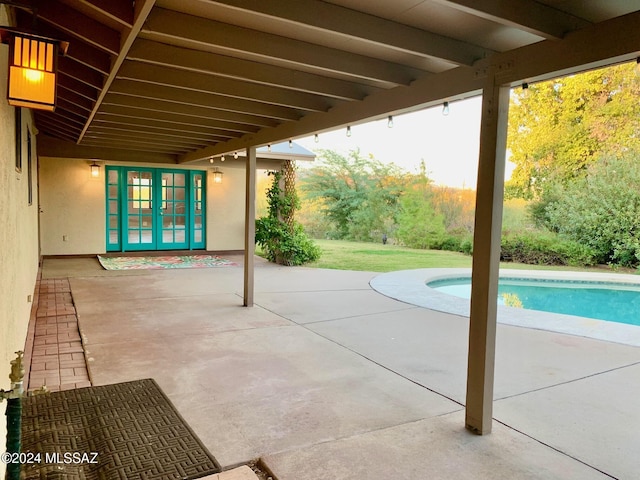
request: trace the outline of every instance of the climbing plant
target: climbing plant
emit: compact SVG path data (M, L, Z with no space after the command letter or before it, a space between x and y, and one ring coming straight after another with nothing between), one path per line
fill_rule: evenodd
M272 262L284 265L300 265L317 260L320 256L320 249L305 233L302 225L294 220L294 214L299 205L299 200L294 187L290 182L283 190L281 183L284 174L283 170L268 172L272 179L271 185L267 191L268 215L256 220L255 242L262 247L268 260ZM292 182L292 174L288 180Z

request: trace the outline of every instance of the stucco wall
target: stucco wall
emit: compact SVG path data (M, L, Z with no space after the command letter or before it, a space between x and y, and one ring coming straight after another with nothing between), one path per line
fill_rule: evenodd
M33 204L28 206L28 184L26 134L27 128L31 123L30 111L23 109L23 164L22 173L16 172L15 165L14 122L14 108L9 106L3 94L0 103L0 246L0 336L0 388L8 389L10 385L9 378L10 366L9 362L15 358L14 351L24 350L26 334L32 305L28 297L33 294L38 270L38 238L36 177L37 159L34 142L32 147L33 171ZM8 46L0 44L0 85L6 86L7 80ZM6 451L6 427L5 416L6 402L1 402L0 407L0 453ZM8 24L4 7L0 5L0 24ZM4 465L0 462L0 478L4 478Z
M207 249L215 251L220 250L244 250L245 178L245 170L241 168L221 168L224 173L222 183L218 184L213 183L212 175L208 175L207 192Z
M105 188L104 167L101 167L100 177L91 177L90 161L86 160L50 158L43 157L40 161L41 215L41 233L42 255L88 254L104 253L106 229L105 224Z
M41 242L43 255L68 255L104 253L106 249L105 163L101 162L100 176L96 178L90 175L90 160L83 159L43 158L41 160L40 180L41 196ZM215 184L211 175L207 174L207 236L206 249L211 250L238 250L244 248L244 186L245 178L244 169L240 168L221 167L223 174L222 184ZM174 165L151 164L145 163L137 166L160 168L181 168ZM211 171L206 168L194 167L194 169ZM122 163L111 163L115 165L126 165ZM137 164L125 164L132 167Z

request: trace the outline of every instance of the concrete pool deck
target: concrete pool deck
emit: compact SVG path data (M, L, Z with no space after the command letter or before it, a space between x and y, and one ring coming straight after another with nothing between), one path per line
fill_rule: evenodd
M44 260L43 276L69 277L93 385L153 377L211 452L226 469L260 456L277 480L360 480L366 478L391 478L399 480L446 479L559 479L635 479L640 469L640 409L640 347L503 324L498 324L493 434L479 437L464 430L468 319L427 309L385 297L370 287L378 273L267 266L256 268L256 307L241 308L243 273L240 267L186 270L138 271L133 274L102 271L94 260Z
M433 268L398 271L382 274L372 279L370 284L373 289L384 295L406 303L441 312L468 317L470 308L469 300L444 293L429 287L428 283L438 280L471 277L471 269L437 269ZM498 323L575 335L640 347L640 327L619 323L575 316L537 311L500 305L498 309ZM558 271L541 270L500 270L500 278L564 281L601 282L636 286L640 288L640 278L636 275L608 273Z

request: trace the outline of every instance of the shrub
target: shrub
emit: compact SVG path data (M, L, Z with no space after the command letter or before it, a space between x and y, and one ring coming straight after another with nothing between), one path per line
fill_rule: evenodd
M269 215L256 220L256 226L255 241L264 249L266 258L272 262L284 265L298 265L317 260L320 256L320 249L304 232L303 226L296 222L288 223L282 219L292 216L295 209L299 203L295 192L284 193L280 187L280 180L283 172L269 172L273 177L273 182L267 193L269 208Z
M526 233L512 234L503 236L501 243L501 260L538 265L555 265L588 266L596 263L596 254L591 248L551 233L527 232Z

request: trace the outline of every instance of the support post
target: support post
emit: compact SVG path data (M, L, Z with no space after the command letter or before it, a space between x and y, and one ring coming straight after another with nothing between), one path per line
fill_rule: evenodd
M506 145L509 99L509 88L497 84L494 72L490 72L483 90L479 163L476 199L472 277L466 405L466 429L481 435L491 433L492 424L497 309L497 296L499 269Z
M243 305L247 307L252 307L254 303L254 265L255 243L256 179L256 147L249 147L246 151L246 181L245 190L246 194L245 199L245 238L244 261L244 286Z

